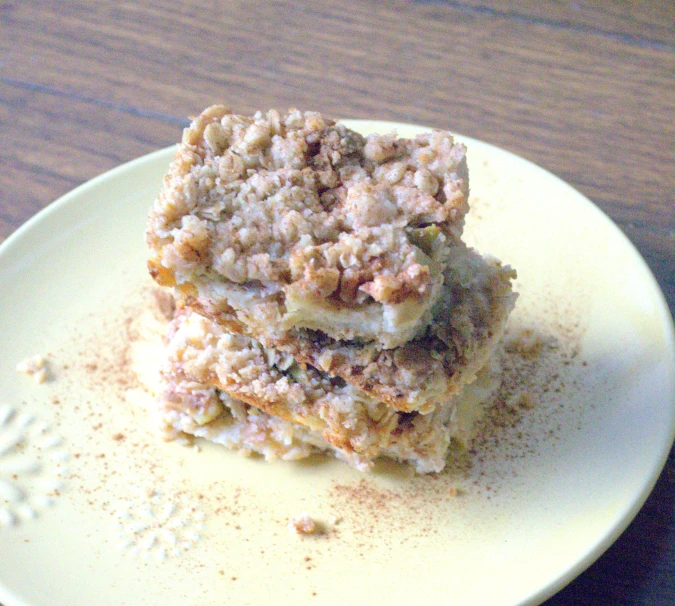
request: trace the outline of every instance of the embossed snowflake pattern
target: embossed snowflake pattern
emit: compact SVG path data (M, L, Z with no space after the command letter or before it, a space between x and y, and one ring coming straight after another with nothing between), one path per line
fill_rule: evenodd
M148 559L154 556L157 561L163 561L170 557L177 557L192 549L201 538L205 516L198 508L191 504L185 495L165 495L160 492L151 490L132 500L119 503L116 508L116 515L118 519L118 536L120 549L133 555Z
M41 511L51 506L65 488L68 471L67 462L70 456L64 448L62 439L51 431L50 427L26 411L0 403L0 528L18 525L20 522L36 518Z

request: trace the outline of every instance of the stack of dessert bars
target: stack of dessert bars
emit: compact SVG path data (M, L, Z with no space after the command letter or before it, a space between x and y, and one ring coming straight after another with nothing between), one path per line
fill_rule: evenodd
M250 117L237 116L224 106L210 106L184 132L160 194L150 212L146 237L150 249L149 270L156 282L173 293L177 309L168 327L156 414L166 436L195 435L245 453L258 453L267 458L298 459L323 450L359 469L368 470L379 456L411 464L419 474L443 470L456 427L455 412L463 390L486 364L502 334L515 299L511 283L514 271L466 246L461 239L469 196L466 150L448 132L434 131L406 140L391 134L361 135L317 113L292 110L283 115L273 110Z

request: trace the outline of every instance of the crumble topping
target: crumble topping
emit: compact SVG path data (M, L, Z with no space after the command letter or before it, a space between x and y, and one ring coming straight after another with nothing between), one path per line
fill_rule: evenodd
M274 327L286 330L298 326L318 328L337 339L379 340L385 348L404 343L431 319L425 312L437 299L446 249L460 238L467 209L468 181L464 146L455 143L451 135L438 130L406 141L392 134L363 136L316 113L292 110L284 116L273 110L250 118L234 115L224 106L212 106L195 119L188 129L150 214L147 240L152 252L148 268L159 284L176 288L179 297L203 295L232 304L234 296L221 286L232 287L237 295L254 292L258 298L274 300L284 321ZM421 307L419 322L403 326L399 335L396 327L358 328L359 322L333 324L313 318L306 321L302 310L316 306L333 310L381 304L387 309L409 300Z

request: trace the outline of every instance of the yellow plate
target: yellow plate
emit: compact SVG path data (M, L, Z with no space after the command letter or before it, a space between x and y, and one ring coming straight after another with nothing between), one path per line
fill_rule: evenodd
M81 186L34 217L0 247L0 384L0 601L6 606L177 605L438 603L508 605L541 602L577 575L615 540L643 504L665 462L675 430L673 325L666 304L646 264L613 223L578 192L537 166L479 141L467 140L473 207L467 222L467 239L482 251L492 253L518 269L520 298L511 329L533 329L545 344L547 357L511 387L533 409L520 412L517 403L501 412L521 415L521 423L493 431L478 447L469 470L452 469L439 477L414 478L395 466L381 466L375 475L364 475L334 461L266 462L203 445L197 449L163 442L150 432L142 394L132 388L125 360L128 323L142 303L146 281L143 233L146 214L173 153L164 149L120 167ZM39 384L15 371L17 363L38 353L46 358L52 380ZM324 534L302 537L287 530L288 519L304 511L323 524ZM348 125L363 132L397 130L404 136L423 130L415 126L349 120Z

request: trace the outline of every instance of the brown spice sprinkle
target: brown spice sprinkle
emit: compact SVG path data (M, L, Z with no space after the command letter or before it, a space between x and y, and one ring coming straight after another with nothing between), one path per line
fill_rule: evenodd
M402 530L408 538L432 536L442 524L440 516L449 500L460 506L467 492L484 491L486 500L499 491L499 478L490 477L490 462L496 458L515 459L527 455L535 444L556 439L557 423L547 422L544 426L552 435L541 432L542 425L533 425L534 429L526 429L523 419L554 411L566 392L575 388L574 369L587 364L578 354L577 340L578 330L563 331L544 327L510 330L503 351L499 352L502 369L502 386L480 429L479 435L470 451L458 458L455 454L446 472L422 478L406 477L396 484L396 489L384 488L376 481L338 482L332 484L326 496L336 516L328 520L331 527L341 521L338 540L345 540L355 534L360 542L355 551L368 558L368 547L378 544ZM93 391L103 385L119 394L125 394L125 385L134 385L134 377L129 365L128 347L136 336L128 319L138 315L139 307L122 310L128 316L116 319L108 318L96 340L81 334L75 360L59 360L61 369L71 368L88 373L87 364L95 364L97 368L87 375ZM140 464L149 466L159 482L166 481L160 466L153 464L144 452L145 445L136 439L133 431L122 433L100 422L97 410L101 402L93 400L79 403L79 415L90 416L90 426L109 429L103 436L111 436ZM76 474L72 481L91 497L91 502L100 504L107 496L105 484L116 472L113 465L103 468L103 462L114 458L91 460L104 455L94 448L83 456L88 464L99 465L101 486L86 485ZM221 505L223 516L234 517L238 505L245 507L248 499L239 504L233 491ZM57 410L75 406L65 392L59 397L63 404ZM328 541L302 541L303 546L328 545ZM247 535L247 525L236 524L243 538ZM60 376L56 387L67 385L64 378ZM315 536L320 525L311 518ZM294 532L307 537L301 529L291 528ZM113 340L105 340L114 332L118 336ZM101 343L106 343L106 350L102 352ZM410 507L411 502L416 504L413 512Z
M584 368L584 362L578 359L577 346L579 332L560 333L554 331L548 332L543 328L512 329L507 339L507 345L496 352L501 366L501 384L483 419L478 422L477 434L469 450L454 450L445 472L425 477L412 477L395 489L381 487L374 479L364 479L351 483L334 483L330 491L333 507L343 515L346 524L360 539L365 558L368 545L379 544L395 531L411 537L421 537L434 534L443 523L439 517L450 500L460 504L468 491L484 493L486 501L490 501L504 483L510 483L517 472L517 466L502 467L502 463L519 459L536 451L537 445L556 438L561 429L560 424L552 424L552 416L560 410L562 396L577 388L575 368ZM561 367L567 368L565 373L560 372ZM411 512L410 503L416 503ZM382 520L387 520L385 530Z
M504 346L507 352L511 353L515 353L527 359L533 360L540 354L546 343L538 333L532 328L524 328L519 330L514 334L505 339Z

